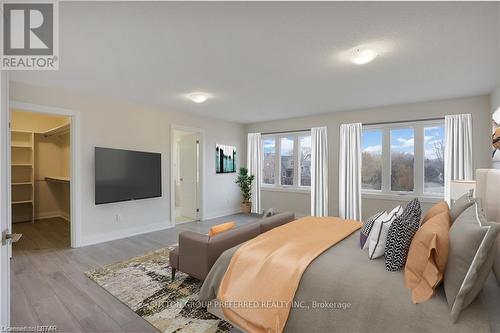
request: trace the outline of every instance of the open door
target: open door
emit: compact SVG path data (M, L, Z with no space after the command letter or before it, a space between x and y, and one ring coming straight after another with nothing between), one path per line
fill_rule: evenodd
M180 186L181 214L182 216L192 220L198 220L198 142L197 133L188 134L181 137L179 143L179 156Z
M10 170L9 166L10 152L10 141L9 120L10 116L8 104L8 77L6 71L0 71L0 165L0 224L2 235L2 239L0 247L0 326L5 327L10 327L10 264L11 242L9 238L11 232L10 197Z

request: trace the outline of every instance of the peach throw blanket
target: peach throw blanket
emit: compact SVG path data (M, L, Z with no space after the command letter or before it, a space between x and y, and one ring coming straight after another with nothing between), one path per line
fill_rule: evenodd
M323 252L348 236L361 227L361 222L333 217L304 217L264 233L242 245L235 253L224 276L218 291L218 299L221 303L225 317L237 326L247 332L256 333L281 333L286 323L293 301L294 297L303 273L311 262Z

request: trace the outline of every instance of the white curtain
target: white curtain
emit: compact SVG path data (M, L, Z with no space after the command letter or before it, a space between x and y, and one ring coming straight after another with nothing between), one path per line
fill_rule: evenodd
M339 216L346 219L361 220L361 141L362 123L355 123L353 124L342 124L340 128L340 143L339 166Z
M311 128L311 216L328 216L328 158L327 135L327 128L323 127Z
M247 154L247 167L250 174L255 176L252 188L252 195L251 199L252 203L252 212L260 214L261 212L261 193L260 189L262 177L262 152L261 133L248 133Z
M445 190L445 200L450 204L450 184L452 180L469 180L473 179L472 139L472 118L470 114L460 114L458 115L449 115L445 117L445 157L444 166Z

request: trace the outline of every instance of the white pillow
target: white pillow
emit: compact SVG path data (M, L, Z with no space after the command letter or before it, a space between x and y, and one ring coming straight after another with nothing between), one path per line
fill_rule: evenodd
M397 217L401 215L403 211L403 209L401 205L398 205L400 206L395 207L392 211L388 213L389 216L394 215L396 216L394 217Z
M400 216L403 210L402 206L398 206L386 215L384 219L378 219L375 221L370 233L369 237L366 243L368 243L368 253L369 259L374 259L383 256L384 254L389 228L392 223L396 217Z
M384 211L381 215L374 220L373 220L371 228L369 233L368 234L367 238L365 244L364 242L363 250L368 249L369 245L369 237L371 233L371 231L375 225L376 222L379 221L383 221L387 219L388 215L388 213Z

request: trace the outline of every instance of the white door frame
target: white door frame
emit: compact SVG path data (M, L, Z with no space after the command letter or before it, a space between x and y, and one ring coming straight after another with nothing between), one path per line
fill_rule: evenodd
M9 103L9 92L8 88L9 80L7 71L0 71L0 165L0 226L1 231L6 230L9 234L11 231L11 218L10 213L11 209L10 190L10 166L8 162L10 155L10 135L9 124L10 120ZM10 245L3 246L0 242L0 326L5 327L10 327Z
M180 125L172 124L170 132L170 202L170 212L171 226L175 227L176 223L175 200L175 182L176 176L174 168L174 162L176 157L174 156L175 134L175 130L193 132L199 134L199 162L198 160L199 168L199 189L198 194L197 192L200 212L199 210L198 218L200 221L204 219L204 200L205 196L204 192L205 186L204 186L205 154L205 130L201 128L189 127Z
M9 102L9 114L11 109L33 112L58 115L67 116L71 119L70 124L70 147L71 155L70 184L70 213L71 247L76 248L81 246L81 197L80 148L80 112L75 110L65 109L56 107L39 105L14 101ZM9 190L11 181L9 172L8 178ZM2 165L10 162L3 160ZM2 130L6 129L2 125Z

